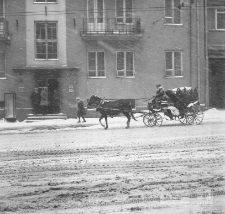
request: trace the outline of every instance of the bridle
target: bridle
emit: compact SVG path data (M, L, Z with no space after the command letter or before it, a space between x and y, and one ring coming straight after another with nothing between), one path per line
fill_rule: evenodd
M95 95L92 99L94 100L91 102L92 103L88 105L91 107L93 107L97 108L102 107L100 106L104 103L104 99L100 98L96 96Z

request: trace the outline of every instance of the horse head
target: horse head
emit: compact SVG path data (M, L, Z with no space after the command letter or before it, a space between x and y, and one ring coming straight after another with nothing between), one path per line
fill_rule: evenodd
M102 99L95 95L92 95L88 101L87 107L90 108L97 108L100 104L102 100Z

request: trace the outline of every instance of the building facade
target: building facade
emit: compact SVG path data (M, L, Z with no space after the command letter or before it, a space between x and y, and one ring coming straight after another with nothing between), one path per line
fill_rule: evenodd
M76 97L86 100L93 94L110 99L134 99L134 108L146 108L146 103L142 102L143 98L149 98L156 93L156 83L161 83L166 89L184 86L198 87L199 98L202 105L207 105L208 99L207 57L206 12L206 2L202 0L165 0L161 1L155 0L75 0L32 0L28 1L22 0L16 1L10 0L6 2L2 0L4 6L7 12L3 12L4 19L8 20L10 37L1 41L1 47L5 57L5 64L4 71L0 80L0 98L2 117L4 117L7 101L6 93L13 93L13 103L9 94L10 106L15 102L14 111L17 119L24 120L32 111L30 96L35 87L39 88L39 94L43 87L48 87L48 114L63 113L70 117L75 117L75 112ZM59 94L58 110L55 112L52 105L55 91ZM20 2L20 8L12 6ZM9 16L13 13L17 15Z
M221 108L225 108L225 41L225 2L220 0L208 0L207 5L207 28L208 62L209 67L208 72L208 77L209 99L209 105L212 107Z

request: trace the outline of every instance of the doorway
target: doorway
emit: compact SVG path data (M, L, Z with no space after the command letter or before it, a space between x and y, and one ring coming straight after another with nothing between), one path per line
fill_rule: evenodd
M48 102L49 100L48 105L48 113L51 114L56 114L60 113L60 100L59 85L58 81L55 79L48 79Z
M39 95L40 93L41 95L41 91L46 87L48 92L47 101L48 105L46 110L48 114L56 114L60 113L61 109L60 108L60 98L59 85L59 81L58 83L57 79L41 79L43 80L38 80Z
M225 59L210 59L209 62L209 103L210 107L221 108L225 108Z

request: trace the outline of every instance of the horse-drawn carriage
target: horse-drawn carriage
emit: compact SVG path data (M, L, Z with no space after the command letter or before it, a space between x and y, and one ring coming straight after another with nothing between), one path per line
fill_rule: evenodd
M200 104L198 100L198 95L197 90L189 87L183 87L179 88L171 89L165 91L166 96L167 94L168 99L160 103L160 107L156 109L153 103L148 102L148 112L144 111L132 111L132 104L131 100L121 99L112 101L103 99L94 95L91 96L88 102L88 108L94 108L101 113L99 120L100 124L106 129L108 128L107 116L113 116L123 113L127 118L127 129L130 125L130 119L132 118L136 120L133 114L140 113L143 118L143 121L146 126L161 126L164 118L169 118L173 120L178 120L184 124L199 124L202 122L204 115L200 108ZM105 125L100 121L105 117Z
M193 89L190 87L179 87L181 88L170 89L165 91L165 95L169 98L160 102L160 107L156 109L153 103L148 102L148 110L150 111L143 116L143 121L146 126L161 126L164 118L168 118L172 120L178 120L183 124L191 124L189 125L195 124L199 124L203 121L204 115L202 111L200 109L200 104L198 100L198 94L197 89Z

